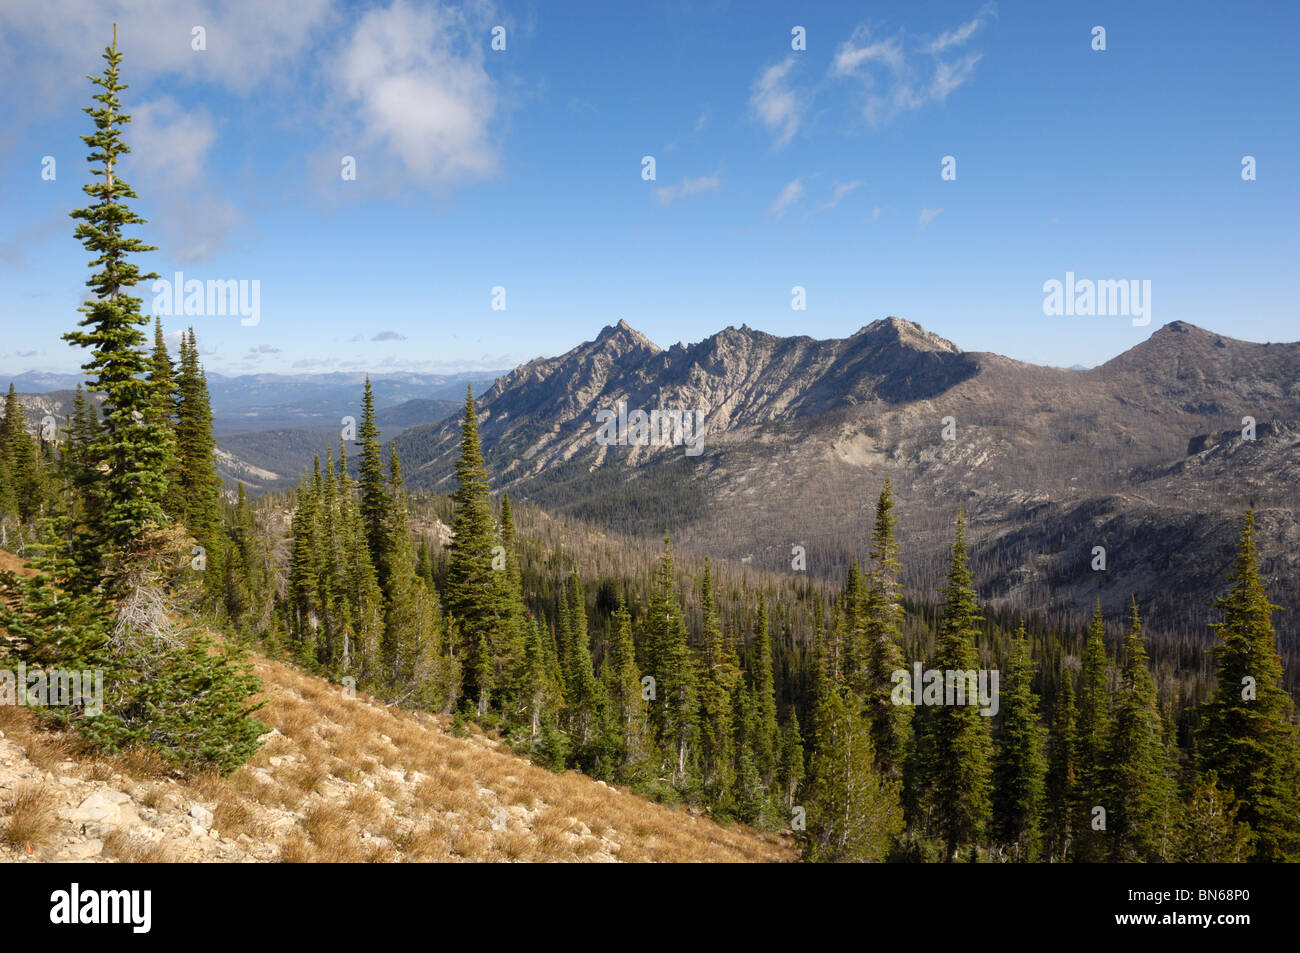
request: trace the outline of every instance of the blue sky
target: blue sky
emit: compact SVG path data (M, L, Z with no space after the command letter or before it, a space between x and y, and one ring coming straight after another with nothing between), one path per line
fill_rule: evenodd
M224 3L10 0L0 11L0 65L11 100L0 123L0 372L75 369L80 354L58 338L74 321L88 267L66 212L85 203L88 81L118 21L133 154L124 170L150 223L137 233L160 248L143 263L166 277L260 281L260 323L213 315L192 317L209 369L223 373L493 369L564 351L622 317L664 347L743 323L772 333L840 337L891 313L917 322L965 347L1047 364L1101 363L1176 318L1249 340L1300 340L1300 134L1298 126L1300 7L1289 3L913 3L601 2L473 3L232 0ZM1044 281L1078 277L1151 281L1151 325L1136 328L1126 316L1044 316ZM1242 156L1255 157L1257 180L1242 181ZM956 180L940 179L943 156L956 157ZM791 309L793 286L806 288L807 311ZM356 181L342 179L343 155L356 157ZM1094 26L1106 28L1106 51L1092 50ZM806 50L792 50L793 27L806 28ZM505 51L491 49L493 27L505 27ZM45 156L55 157L55 180L41 178ZM645 155L655 157L655 180L642 178ZM202 25L206 50L193 50L193 27ZM491 308L496 286L505 288L505 311Z

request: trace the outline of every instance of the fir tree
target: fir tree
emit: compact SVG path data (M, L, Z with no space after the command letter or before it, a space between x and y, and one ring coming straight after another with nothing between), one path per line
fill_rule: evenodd
M375 566L380 587L387 591L388 572L389 512L389 498L385 490L384 468L370 380L367 375L365 382L361 422L357 434L361 451L359 469L360 505L371 562Z
M1138 609L1134 602L1110 743L1113 810L1109 811L1108 825L1111 841L1111 859L1122 862L1170 860L1172 847L1172 787L1174 766L1169 756L1154 681L1149 669Z
M1205 707L1202 726L1196 740L1201 771L1215 771L1220 785L1233 796L1238 806L1238 819L1249 826L1255 837L1255 861L1300 861L1300 790L1295 703L1281 686L1282 668L1271 618L1278 607L1270 603L1259 567L1254 512L1248 509L1243 520L1240 543L1226 593L1214 605L1223 612L1223 622L1216 623L1217 641L1213 649L1216 683L1214 697Z
M902 831L903 819L897 782L881 778L876 769L869 727L862 715L862 701L851 694L847 699L828 682L821 691L814 723L815 744L810 771L805 859L815 862L879 862L886 858L893 839Z
M1043 752L1043 733L1038 720L1038 699L1032 689L1033 669L1026 633L1022 625L1017 633L1007 667L1005 680L1000 690L1001 725L998 733L994 764L993 833L996 842L1006 846L1014 861L1031 861L1037 858L1040 841L1040 823L1046 768Z
M893 673L905 668L901 644L901 631L905 617L898 575L900 570L891 485L887 476L876 507L871 553L871 566L863 588L864 633L866 644L864 691L878 766L883 773L896 778L901 776L910 741L912 707L892 704Z
M753 648L751 679L757 706L754 745L754 754L756 766L764 784L770 787L774 781L778 764L778 755L781 740L778 727L775 682L771 640L765 595L760 593Z
M1083 652L1076 738L1077 804L1075 815L1074 859L1079 861L1096 862L1104 860L1109 852L1107 828L1100 826L1103 816L1109 825L1109 815L1114 807L1109 773L1111 724L1109 685L1110 663L1104 640L1105 627L1099 600L1093 614ZM1099 807L1107 813L1101 815L1095 809Z
M116 558L131 556L151 524L164 523L163 500L167 485L166 437L163 426L150 416L155 407L153 387L145 377L148 367L141 328L148 320L141 312L142 300L128 294L138 283L156 278L156 273L142 274L129 256L156 249L122 233L126 226L143 224L145 220L124 203L137 195L118 173L118 161L130 151L122 139L122 129L131 119L121 111L120 93L127 88L118 78L121 59L115 40L103 53L107 65L101 77L88 77L101 90L93 97L100 105L85 110L94 121L95 132L81 137L91 151L88 156L94 181L82 188L95 202L70 214L81 222L74 233L93 256L90 267L98 269L87 282L95 295L80 309L85 315L77 330L63 335L66 340L91 352L83 367L105 399L103 427L96 435L94 454L103 471L88 489L97 497L90 510L95 520L92 543L96 555Z
M1176 860L1185 863L1238 863L1250 860L1254 853L1254 839L1249 826L1238 821L1239 808L1232 794L1219 786L1217 775L1213 770L1204 775L1196 777L1189 799L1178 818L1176 834Z
M792 710L789 719L781 736L781 741L778 774L778 795L787 814L793 809L796 797L805 777L805 765L803 743L797 712Z
M1046 801L1045 845L1048 859L1064 861L1070 851L1076 825L1075 818L1079 810L1076 759L1077 736L1076 731L1077 712L1071 674L1066 670L1062 674L1049 743Z
M945 847L945 861L954 860L960 848L977 844L986 832L990 811L989 799L991 744L989 720L969 697L966 704L945 704L931 712L931 749L925 771L934 812L934 820ZM960 679L963 673L974 672L980 668L975 642L981 619L967 556L963 516L959 512L940 624L935 667Z
M616 734L617 779L633 784L642 784L651 780L658 762L640 672L636 664L631 615L621 599L612 619L613 630L609 654L604 666L603 674Z
M710 561L706 556L701 589L701 655L699 667L700 727L700 767L706 795L712 803L723 815L732 809L735 768L733 695L740 676L733 649L724 638L714 595Z

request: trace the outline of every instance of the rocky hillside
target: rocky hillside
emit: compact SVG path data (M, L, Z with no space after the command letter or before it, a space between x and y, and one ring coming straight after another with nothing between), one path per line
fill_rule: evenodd
M665 807L573 772L556 775L512 754L501 742L474 729L464 737L453 736L446 719L395 709L363 696L347 698L340 687L262 658L255 666L266 687L267 706L258 714L269 727L259 754L230 777L179 778L142 758L90 758L78 754L64 737L38 728L26 710L0 706L0 862L215 861L219 862L336 861L789 861L796 856L787 838L714 823L706 817Z
M968 514L981 593L989 602L1049 613L1083 613L1098 596L1107 610L1118 614L1135 594L1147 610L1152 632L1206 638L1207 609L1228 566L1242 509L1256 505L1275 601L1300 608L1300 546L1297 423L1300 418L1300 343L1258 345L1174 321L1122 355L1090 371L1044 367L962 349L913 323L890 317L843 339L779 338L744 327L726 329L694 345L661 349L622 322L560 357L531 361L496 382L478 404L485 454L499 487L543 507L650 537L670 530L678 543L776 570L789 567L792 545L807 547L809 572L837 576L853 555L864 555L875 496L888 475L897 494L907 584L924 599L936 592L957 507ZM707 419L704 451L693 458L680 446L601 446L598 410L627 408L699 410ZM460 424L451 420L407 431L398 441L409 482L450 490ZM1276 620L1290 645L1300 639L1300 612ZM1091 568L1096 546L1107 549L1106 571ZM1242 440L1244 417L1256 420L1256 441Z

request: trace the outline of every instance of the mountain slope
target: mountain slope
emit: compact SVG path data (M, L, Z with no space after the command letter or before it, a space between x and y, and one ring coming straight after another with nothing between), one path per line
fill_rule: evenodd
M843 339L780 338L747 328L728 328L694 345L660 349L622 322L561 357L532 361L501 378L479 401L480 433L497 486L544 507L647 537L669 530L679 544L788 571L792 544L807 547L809 572L837 576L853 555L865 556L874 499L887 475L897 497L907 585L923 600L936 595L957 506L966 508L982 595L991 601L1052 612L1083 613L1099 596L1108 611L1121 612L1134 595L1151 611L1151 630L1206 636L1207 607L1227 565L1242 509L1256 505L1277 601L1300 607L1300 536L1294 443L1281 436L1300 419L1300 344L1255 344L1174 321L1119 357L1089 371L1044 367L960 348L913 323L889 317ZM604 446L598 440L597 412L622 403L631 408L703 411L707 422L703 453L691 458L681 446ZM454 418L404 433L398 442L410 483L450 490L460 422ZM1234 451L1246 415L1279 428ZM1189 461L1188 445L1211 434L1223 452ZM1277 619L1285 641L1294 647L1300 625L1290 612ZM1107 548L1106 572L1091 569L1095 546Z
M60 737L36 728L26 710L0 706L0 862L85 861L790 861L797 857L785 839L665 807L571 771L558 776L512 754L500 741L476 731L461 739L447 732L448 719L393 708L363 696L345 698L341 688L273 661L256 660L269 704L258 715L271 728L258 755L228 778L203 777L182 782L136 758L90 759L77 755Z

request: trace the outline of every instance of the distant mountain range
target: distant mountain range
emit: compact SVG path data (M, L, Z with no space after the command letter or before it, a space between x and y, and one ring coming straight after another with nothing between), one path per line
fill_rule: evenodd
M1205 638L1208 604L1223 588L1243 509L1254 504L1274 600L1295 610L1275 619L1293 649L1300 628L1300 344L1257 344L1228 338L1183 322L1167 324L1138 346L1093 369L1050 368L962 349L912 322L890 317L839 340L778 336L731 326L696 344L661 349L623 321L559 357L534 360L500 378L479 400L480 432L495 486L551 510L647 537L671 531L677 544L788 571L793 545L806 547L809 572L837 576L852 556L866 557L875 497L889 475L897 497L906 579L915 591L932 597L939 586L956 510L967 512L980 591L993 607L1025 607L1077 617L1098 598L1115 619L1136 595L1156 632ZM637 446L609 442L608 413L618 419L621 404L630 418L637 409L702 412L707 433L698 457L677 444ZM405 430L398 439L408 483L449 492L461 427L451 418ZM1243 439L1243 417L1255 420L1255 440ZM1093 570L1098 546L1105 549L1106 570Z
M328 374L223 376L209 373L208 382L218 445L218 468L229 485L242 481L251 492L294 486L300 474L311 465L313 456L337 448L343 417L359 418L365 374L333 373ZM489 387L498 374L474 372L461 374L398 374L373 376L371 380L381 432L388 441L408 427L438 421L462 408L467 384L477 393ZM31 421L52 414L61 426L71 408L77 382L85 380L82 376L28 372L13 379Z

